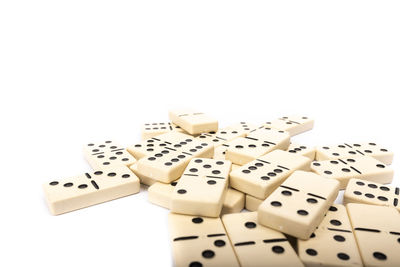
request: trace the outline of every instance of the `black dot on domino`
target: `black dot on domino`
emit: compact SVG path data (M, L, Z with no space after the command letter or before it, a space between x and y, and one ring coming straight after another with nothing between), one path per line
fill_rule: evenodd
M308 215L308 212L304 210L299 210L296 212L300 215L304 216Z
M337 256L339 259L344 260L348 260L351 258L345 253L338 253Z
M193 223L198 224L203 222L203 219L200 217L195 217L197 218L193 218L192 221Z
M213 258L215 254L212 250L205 250L202 252L202 256L205 258Z
M275 207L279 207L283 205L278 201L273 201L272 200L271 205Z
M316 250L312 249L308 249L307 248L306 253L311 256L316 256L318 254Z
M284 252L284 248L280 246L273 246L272 249L273 252L279 254L283 253Z
M339 242L344 242L345 240L345 238L341 235L336 235L332 238L335 238L333 239Z
M189 267L202 267L203 265L199 262L195 261L197 262L191 262L189 265Z
M217 247L221 247L225 246L226 242L225 244L225 241L221 240L216 240L214 243L215 246Z
M373 254L374 258L378 259L379 260L386 260L387 258L387 257L384 253L378 252L374 252Z
M252 229L256 227L256 223L252 222L246 222L245 225L246 228Z

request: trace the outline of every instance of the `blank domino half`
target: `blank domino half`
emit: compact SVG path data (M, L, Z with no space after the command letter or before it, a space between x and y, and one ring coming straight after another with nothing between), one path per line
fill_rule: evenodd
M183 215L171 213L168 215L169 229L173 252L174 266L179 267L194 267L198 266L221 267L240 267L224 227L220 218L211 218Z
M297 170L302 170L309 171L311 161L309 158L305 157L285 151L279 150L275 150L241 167L236 169L230 173L230 186L238 190L261 199L265 199L270 194L292 173Z
M270 122L266 122L264 126L270 127L289 132L291 136L292 136L308 131L312 129L314 125L314 120L311 119L305 116L288 116L286 117L282 117L278 119L274 120Z
M138 193L140 189L139 179L130 171L128 167L121 165L119 166L115 166L111 171L99 170L92 173L87 173L77 176L65 179L51 181L43 186L47 202L51 212L53 215L57 215L97 204L133 194Z
M150 186L158 181L154 179L147 176L143 175L138 171L137 167L137 163L136 163L134 164L133 164L129 167L132 172L139 178L140 182L140 183L145 185Z
M289 146L290 142L290 137L287 132L274 129L270 128L264 128L262 127L248 134L247 137L243 137L237 138L230 142L227 142L229 146L225 154L227 159L231 161L235 164L243 165L272 151L276 149L286 150Z
M263 226L257 223L257 212L249 212L247 213L240 213L224 215L222 219L224 225L227 233L231 241L241 267L266 266L303 266L303 265L285 236L281 233L272 229ZM224 267L228 265L220 265Z
M339 190L339 182L333 179L327 179L311 172L295 171L292 175L260 205L258 209L258 221L263 225L293 236L302 239L308 239L312 233L321 222L328 209L336 198Z
M393 160L393 152L389 151L388 149L374 143L370 142L371 143L344 143L335 145L327 146L323 146L317 147L316 152L316 160L323 160L343 158L351 157L356 156L370 156L386 164L391 164Z
M172 122L180 127L192 135L208 132L214 131L215 133L218 129L218 121L215 119L203 113L190 110L173 110L169 112L169 117Z
M142 127L141 136L143 141L144 140L158 136L162 134L167 133L171 131L175 131L183 133L185 131L178 126L172 123L168 122L162 122L160 123L145 123Z
M246 194L245 199L245 208L250 211L257 211L258 209L258 208L264 200L265 199L259 199L250 195Z
M179 181L177 180L169 184L158 182L151 185L148 190L148 198L150 202L154 204L165 208L170 209L171 204L171 200L174 189ZM228 188L226 192L225 197L223 203L221 214L224 214L240 212L244 207L245 198L243 193L238 191L231 188Z
M245 194L241 192L231 188L228 188L223 202L223 206L220 214L224 214L237 213L244 209L245 201Z
M90 166L94 169L99 169L111 167L117 165L122 165L129 166L135 163L136 159L124 148L116 144L112 141L107 141L100 143L90 143L84 146L84 156Z
M303 145L295 144L296 143L291 143L288 148L287 150L288 152L296 154L310 158L312 161L315 160L316 148Z
M391 207L378 206L372 205L351 203L347 205L347 209L359 250L364 266L400 266L400 216L397 210Z
M331 206L325 217L315 232L311 236L310 240L302 240L298 239L297 243L298 253L300 258L306 266L363 266L357 245L347 213L346 206L337 204Z
M177 180L171 183L165 183L157 182L151 185L148 189L148 201L154 204L165 208L170 209L171 205L171 200L173 192L179 180Z
M231 162L227 161L201 158L194 158L188 165L173 192L171 202L171 211L177 213L192 215L198 215L212 217L218 217L220 214L228 185L228 179L231 168Z
M344 193L343 203L361 203L374 205L389 206L396 208L400 211L400 205L399 201L400 197L400 188L366 181L358 179L351 179L348 184Z
M356 178L374 182L383 183L388 183L392 182L393 177L394 173L392 169L381 162L371 157L367 156L358 156L354 157L333 160L317 161L312 163L311 168L316 173L325 177L335 179L340 182L340 188L344 190L347 185L348 181L352 178Z

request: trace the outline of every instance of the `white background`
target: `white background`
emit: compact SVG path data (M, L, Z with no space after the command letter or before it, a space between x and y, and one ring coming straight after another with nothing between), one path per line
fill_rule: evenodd
M1 215L0 224L1 266L171 266L171 258L166 220L167 210L148 204L146 190L135 195L56 217L50 215L44 201L41 184L57 177L67 177L90 170L82 155L82 146L87 142L112 139L126 146L138 142L142 122L167 121L167 111L172 108L191 107L204 111L218 118L222 126L243 120L259 123L288 114L303 114L316 119L314 130L292 139L308 145L347 142L375 141L400 154L398 125L399 99L396 94L400 87L400 10L398 1L154 1L34 1L2 0L0 4L0 56L1 176L0 195ZM393 168L398 169L400 164L396 160ZM397 173L394 182L400 184Z

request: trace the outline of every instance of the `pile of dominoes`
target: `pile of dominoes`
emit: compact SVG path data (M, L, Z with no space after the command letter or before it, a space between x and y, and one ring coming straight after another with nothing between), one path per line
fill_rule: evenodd
M291 143L291 137L312 129L315 121L307 117L299 116L283 117L259 126L243 122L220 129L217 120L203 113L187 110L169 111L170 122L144 124L142 131L142 142L124 148L111 141L87 144L84 148L84 155L94 171L66 179L51 181L43 186L51 213L57 215L137 193L141 183L147 185L149 202L171 210L169 217L169 226L175 266L230 266L400 266L400 222L399 187L384 185L392 182L394 172L389 166L393 159L393 153L375 143L347 143L317 147L312 147ZM342 204L334 204L340 190L344 190Z

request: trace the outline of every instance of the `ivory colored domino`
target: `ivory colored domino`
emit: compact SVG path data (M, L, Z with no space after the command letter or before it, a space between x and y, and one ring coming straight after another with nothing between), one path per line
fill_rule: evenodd
M116 166L111 170L99 170L92 173L87 173L77 176L65 179L51 181L43 186L47 202L50 210L53 215L57 215L97 204L133 194L138 193L140 189L139 179L130 171L128 167L121 165L120 166Z
M135 158L127 152L127 150L119 145L112 141L106 141L101 143L90 143L84 146L84 156L90 166L94 169L101 169L111 167L118 165L124 165L128 167L136 162Z
M246 213L240 213L224 215L222 219L224 225L227 233L231 241L241 267L268 266L303 266L303 265L288 241L288 240L282 233L263 226L257 223L257 212L248 212Z
M325 217L316 231L312 234L310 239L306 240L297 240L298 254L303 263L307 266L363 266L357 245L347 213L345 205L335 204L330 207Z
M161 122L159 123L145 123L142 127L142 132L141 130L142 136L142 140L144 140L161 135L162 134L167 133L171 131L175 131L183 133L185 132L178 126L172 123L168 122Z
M246 194L245 204L245 208L250 211L257 211L258 209L258 208L265 199L259 199L250 195Z
M133 164L129 167L132 172L139 178L140 182L140 183L145 185L150 186L158 181L154 179L147 176L143 175L138 171L137 167L137 163L136 163L134 164Z
M308 131L312 129L314 125L314 120L311 119L305 116L288 116L286 117L282 117L278 119L268 122L265 123L265 126L282 130L289 132L291 136L297 135L304 132Z
M245 199L245 194L241 192L231 188L228 188L226 192L225 198L223 202L223 206L220 214L224 214L237 213L244 209Z
M348 184L344 193L344 203L361 203L374 205L389 206L393 207L400 211L400 205L399 201L400 197L400 188L362 180L358 179L351 179Z
M186 140L191 140L194 138L187 134L182 133L175 131L171 131L164 134L159 135L130 146L127 149L129 153L133 155L136 159L140 159L144 157L149 156L158 152L164 150L164 147L174 145L179 145L180 142L186 142Z
M223 128L225 129L221 129L216 132L204 133L201 134L195 138L202 142L206 142L212 144L216 147L217 147L224 144L229 141L233 140L239 137L244 137L246 134L245 130L237 129Z
M288 152L296 154L310 158L312 161L315 160L316 148L303 145L295 144L296 143L291 143L288 148L287 150Z
M177 267L193 267L198 266L221 267L225 266L234 267L240 267L220 218L211 218L183 215L170 213L168 217L170 236L172 245L174 264Z
M169 117L171 121L175 124L179 126L187 132L193 135L212 131L216 132L218 129L218 121L215 119L203 113L187 109L185 110L173 110L169 112Z
M231 162L219 160L200 158L195 158L190 161L173 192L171 202L171 211L177 213L191 215L195 215L213 217L217 217L220 215L223 203L227 190L229 173L231 169Z
M164 147L164 149L148 157L144 157L138 161L138 171L143 175L164 183L169 183L179 178L182 174L187 165L191 159L196 157L209 158L213 157L214 150L213 146L206 143L201 143L197 142L193 139L186 139L186 141L181 142Z
M326 160L333 159L346 158L356 156L370 156L388 165L392 163L393 159L393 152L389 151L388 149L374 143L370 142L371 143L344 143L335 145L327 146L321 146L316 148L316 160Z
M367 156L357 156L355 157L345 158L333 160L319 161L313 162L311 166L312 171L316 172L316 173L325 177L335 179L340 182L340 189L345 189L349 180L352 178L356 178L361 179L368 181L380 183L389 183L392 181L394 173L392 169L381 162L371 157Z
M271 152L234 170L230 174L230 186L240 191L258 198L260 199L264 199L269 195L292 173L297 170L302 170L309 171L311 161L309 158L305 157L285 151L279 150L275 150Z
M243 165L272 151L276 149L286 150L289 146L290 141L290 137L287 132L274 129L270 128L260 128L250 133L245 137L237 138L228 143L229 146L225 153L226 159L230 160L233 163L239 165Z
M263 225L301 239L308 239L322 220L328 209L336 198L339 190L339 182L333 179L328 179L314 173L301 171L295 171L286 181L267 198L258 208L258 222Z
M399 251L400 237L400 216L397 210L392 207L388 207L353 203L350 203L346 206L353 230L364 266L400 266L400 255Z

